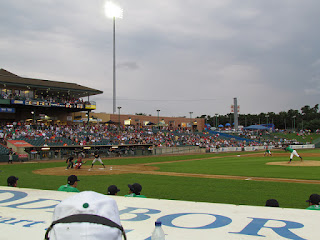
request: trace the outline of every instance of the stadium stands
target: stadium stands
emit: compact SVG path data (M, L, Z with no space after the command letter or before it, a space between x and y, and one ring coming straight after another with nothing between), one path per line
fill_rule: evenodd
M9 149L1 144L0 145L0 155L7 155L9 153Z

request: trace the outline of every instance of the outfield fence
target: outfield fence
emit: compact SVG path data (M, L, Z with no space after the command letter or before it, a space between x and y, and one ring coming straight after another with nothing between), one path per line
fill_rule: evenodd
M204 153L206 152L206 148L201 148L197 146L185 146L183 147L166 147L154 148L153 153L154 155L171 154L180 154L197 153Z
M268 147L268 149L273 149L276 147L271 145L272 146L257 146L241 147L226 147L214 148L210 148L210 152L233 152L250 151L259 151L264 150ZM315 148L315 144L307 144L305 145L291 145L289 146L293 149L310 149ZM276 146L279 148L283 147L280 145L281 146Z

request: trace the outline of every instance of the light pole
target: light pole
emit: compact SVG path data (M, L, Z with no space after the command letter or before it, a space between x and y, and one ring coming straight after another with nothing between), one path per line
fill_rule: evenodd
M266 115L267 121L267 126L269 129L268 125L268 121L269 115Z
M33 124L35 124L35 113L36 112L32 111L31 112L33 119Z
M116 18L122 18L123 16L123 9L118 6L112 2L111 1L107 1L105 5L105 12L106 16L113 19L113 114L115 114L116 110L116 64L115 45L115 22Z
M160 110L158 109L159 110L155 110L157 111L158 119L158 128L160 131L159 118L159 114Z
M193 112L189 112L190 116L190 121L191 131L192 133L192 116Z
M285 131L286 129L286 119L284 119Z
M217 118L218 120L217 116L218 118L218 113L215 113L215 115L216 119L215 124L216 129L218 127L218 123Z
M87 121L88 129L89 131L89 127L90 115L90 111L88 109L87 116Z
M123 107L118 106L117 109L118 107L118 114L119 112L118 116L119 124L118 130L120 134L120 109Z
M293 118L293 122L294 124L293 123L294 129L294 133L295 131L295 120L296 116L291 117Z

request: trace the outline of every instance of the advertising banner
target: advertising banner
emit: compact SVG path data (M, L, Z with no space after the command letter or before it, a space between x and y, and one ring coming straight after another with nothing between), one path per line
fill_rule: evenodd
M7 113L15 113L15 108L0 108L0 112Z
M228 147L214 148L210 148L210 152L229 152L246 151L255 151L262 150L266 149L266 146L251 146L247 147L244 147L244 149L241 147ZM289 146L293 149L308 149L315 148L315 145L313 144L308 144L304 145L291 145ZM271 145L267 147L270 149L272 149L275 147Z
M85 107L85 109L89 109L94 110L96 109L96 105L90 105L86 104Z
M11 100L11 104L20 104L24 105L24 101L22 100Z
M310 149L315 148L315 144L307 144L305 145L291 145L289 146L293 149Z
M24 101L25 106L26 105L39 106L41 105L39 101L33 100L29 101Z
M20 154L18 155L19 159L28 159L28 154Z
M32 147L34 146L25 141L21 140L9 140L7 141L17 147Z
M219 148L210 148L210 152L233 152L242 151L242 148L240 147L221 147Z
M303 240L319 240L320 232L318 226L319 212L310 210L298 209L288 209L273 207L262 207L196 202L165 200L146 198L134 198L118 196L109 196L116 200L119 210L121 222L127 234L127 239L142 240L149 240L154 227L154 221L161 220L167 240L192 240L196 239L203 240L219 239L228 240L253 240L257 239L266 240L282 240L286 239ZM58 203L76 193L6 187L0 187L0 239L21 239L26 240L43 239L46 229L51 223L53 210Z

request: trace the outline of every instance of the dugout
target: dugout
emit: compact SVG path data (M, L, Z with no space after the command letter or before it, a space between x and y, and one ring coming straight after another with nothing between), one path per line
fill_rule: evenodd
M95 152L99 153L101 157L105 158L110 157L119 157L126 156L124 157L137 156L145 156L153 154L152 148L153 144L128 144L126 145L93 145L79 146L81 145L73 146L59 146L25 147L24 150L28 155L28 160L44 160L65 159L72 155L77 157L79 153L84 153L86 158L92 157Z

